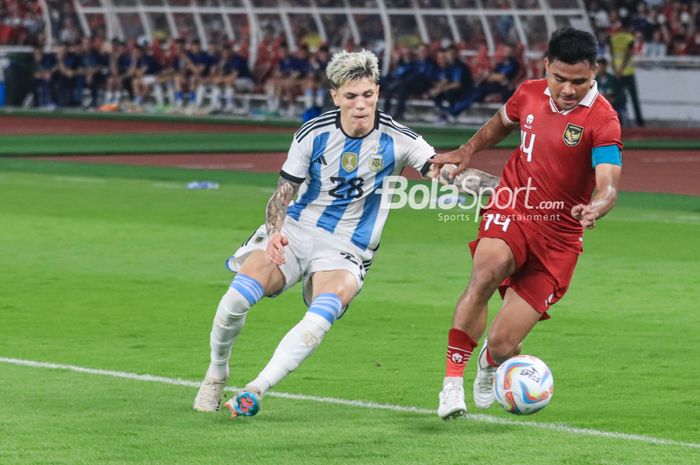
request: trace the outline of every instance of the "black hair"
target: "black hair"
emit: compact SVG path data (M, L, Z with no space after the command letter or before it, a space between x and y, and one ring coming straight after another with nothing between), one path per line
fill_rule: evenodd
M556 30L552 35L548 44L546 55L550 63L555 60L573 65L585 61L589 63L592 68L597 63L597 42L594 36L588 32L568 27L564 27Z

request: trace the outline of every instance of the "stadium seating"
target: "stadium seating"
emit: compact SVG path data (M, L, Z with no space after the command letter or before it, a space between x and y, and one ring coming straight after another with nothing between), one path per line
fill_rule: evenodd
M473 0L374 0L352 1L347 9L345 0L323 0L290 2L282 0L188 0L120 1L85 0L77 1L37 0L33 1L0 0L0 46L43 46L49 55L62 43L73 43L87 36L106 58L113 55L112 38L124 43L129 56L138 45L150 44L163 68L170 66L175 39L181 39L186 47L197 39L204 49L220 50L227 43L247 60L255 86L237 91L236 99L253 103L242 107L267 116L277 114L279 110L266 104L277 96L272 82L282 46L287 46L293 55L303 48L311 52L311 60L322 44L331 50L367 48L378 54L384 76L390 76L397 64L396 58L401 48L415 49L425 43L434 55L444 46L455 46L477 81L499 61L505 45L516 46L519 70L513 84L542 75L541 60L548 36L557 27L570 26L591 30L598 35L602 53L607 54L606 39L619 25L621 18L631 18L637 39L635 52L642 60L673 55L700 55L700 1L658 3L651 7L641 0L631 8L629 2L587 0L584 8L578 0L484 0L479 3ZM429 120L434 116L431 102L419 94L408 99L408 117ZM292 90L297 99L284 114L296 117L309 105L303 90L308 83L302 80ZM211 98L218 99L226 91L198 90L196 114L218 106ZM157 100L171 108L177 107L171 77L158 75L165 97ZM471 106L462 120L469 121L497 103L492 96ZM73 104L106 103L105 84L101 84L96 98L83 86L84 99L72 99ZM128 81L118 93L118 102L132 103L135 97ZM143 111L140 104L104 107ZM146 110L154 110L154 95L145 95ZM196 90L185 87L179 91L189 95ZM37 105L35 98L26 102Z

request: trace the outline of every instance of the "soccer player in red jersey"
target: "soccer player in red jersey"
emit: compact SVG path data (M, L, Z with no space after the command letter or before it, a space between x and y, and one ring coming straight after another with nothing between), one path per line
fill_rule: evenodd
M539 320L549 318L548 311L567 291L582 245L583 230L592 228L615 205L621 170L621 133L619 120L610 103L599 94L594 80L597 59L595 38L587 32L565 28L553 32L545 58L546 79L530 80L523 83L501 109L471 139L456 150L434 157L433 162L439 165L455 163L454 176L466 169L473 154L494 145L506 137L516 127L520 128L520 143L503 170L501 180L484 212L477 239L470 244L473 257L473 267L470 280L455 309L452 328L449 332L446 368L438 413L443 420L466 414L463 384L465 366L486 328L489 299L498 288L504 300L477 357L478 368L472 389L476 407L487 408L494 402L493 382L496 366L519 353L524 339Z

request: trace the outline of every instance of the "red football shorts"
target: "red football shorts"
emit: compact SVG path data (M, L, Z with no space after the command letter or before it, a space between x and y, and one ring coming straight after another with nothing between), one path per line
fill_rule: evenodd
M578 254L558 247L545 237L519 224L514 218L492 211L484 214L476 240L470 243L471 252L473 257L480 239L485 238L496 238L505 241L511 250L516 262L516 271L502 282L498 289L503 298L507 289L511 288L537 311L542 314L541 320L550 318L547 312L551 306L562 298L568 289L578 258Z

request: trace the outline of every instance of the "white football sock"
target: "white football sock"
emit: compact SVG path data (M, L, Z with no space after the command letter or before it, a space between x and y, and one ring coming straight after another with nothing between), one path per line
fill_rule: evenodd
M219 379L226 379L228 375L228 364L233 344L244 325L248 310L263 296L263 289L255 280L239 273L234 279L228 291L222 298L217 309L210 335L211 360L207 375Z
M195 104L197 108L201 107L203 102L206 89L204 85L200 85L196 87L195 96Z
M231 87L226 87L224 91L224 94L225 104L228 109L232 109L234 105L234 94L235 96L234 89Z
M279 344L267 366L262 370L256 379L252 381L249 385L259 390L262 396L272 387L294 370L308 357L312 354L321 342L326 333L331 327L331 323L323 317L311 312L307 312L302 320L288 332Z
M167 86L167 97L170 104L171 105L176 105L177 101L175 86L171 83L170 82Z
M221 106L221 91L220 87L215 85L211 87L210 100L210 108L215 109L219 109Z
M153 84L153 94L157 105L162 106L164 105L164 98L162 86L158 83Z

